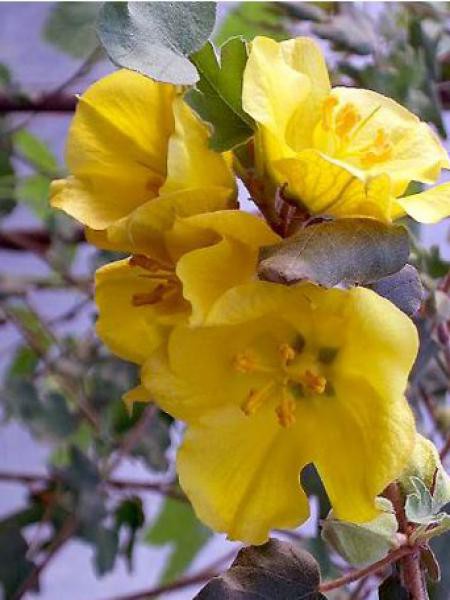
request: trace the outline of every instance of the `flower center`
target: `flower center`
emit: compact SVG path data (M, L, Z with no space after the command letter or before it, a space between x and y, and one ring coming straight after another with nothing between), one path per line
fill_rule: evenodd
M346 103L339 107L339 100L334 96L330 95L325 100L322 107L322 126L325 131L335 135L338 145L336 154L343 155L347 157L354 156L359 159L363 167L368 168L378 163L381 163L392 158L393 152L393 144L387 132L382 128L378 129L373 139L364 146L358 148L354 148L350 151L349 147L350 143L355 137L371 120L381 107L376 107L368 116L363 119L356 107L351 103Z
M148 292L136 293L132 295L132 306L152 305L157 303L178 291L180 284L171 265L166 264L144 255L132 255L129 260L130 267L139 267L146 272L139 275L141 277L150 280L153 284L152 289Z
M276 397L277 401L275 412L281 426L287 428L293 425L296 421L296 411L299 400L314 396L329 395L333 393L333 388L323 373L334 359L338 351L336 348L322 348L313 356L309 353L304 352L304 342L302 338L300 344L297 339L294 344L282 343L277 348L277 357L276 364L269 366L260 361L256 353L249 349L239 352L233 356L232 363L233 370L240 374L264 374L269 376L268 380L259 388L251 388L241 405L241 409L246 416L252 416L259 410L264 403Z

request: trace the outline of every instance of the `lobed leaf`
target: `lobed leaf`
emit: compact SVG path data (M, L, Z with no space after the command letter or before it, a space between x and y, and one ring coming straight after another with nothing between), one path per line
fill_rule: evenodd
M186 101L202 118L213 126L213 131L210 142L211 147L218 151L224 151L244 142L253 134L253 121L244 111L242 107L242 86L243 74L247 60L247 50L245 41L241 38L232 38L221 48L220 63L217 57L212 44L208 43L198 52L191 56L191 60L195 64L200 75L196 88L189 91L186 95Z
M372 283L388 275L398 272L405 264L409 255L409 244L408 233L404 227L396 225L389 225L367 218L347 218L334 221L326 221L309 225L278 245L263 248L260 255L259 272L260 279L288 284L293 284L305 279L326 287L332 287L339 284L351 285Z
M172 548L161 577L161 584L170 581L185 571L200 550L211 536L211 532L198 520L189 504L167 497L158 516L145 538L148 543L159 546L171 544Z
M115 64L141 73L159 81L177 84L194 84L198 79L198 73L188 57L203 46L212 32L215 22L215 2L106 2L101 9L98 24L98 32L100 39L110 58Z

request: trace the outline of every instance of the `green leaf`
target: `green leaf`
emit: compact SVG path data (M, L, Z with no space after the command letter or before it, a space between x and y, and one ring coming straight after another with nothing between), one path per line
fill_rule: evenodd
M49 203L49 190L51 179L45 175L39 174L24 178L19 179L16 187L15 194L18 201L29 206L39 218L44 219L50 216L53 211Z
M167 497L155 522L147 534L145 539L150 544L159 546L172 545L172 549L161 577L161 584L170 581L183 573L212 534L197 518L189 504L172 499Z
M408 520L417 523L421 523L428 524L434 513L433 508L433 498L424 482L419 477L410 477L411 486L413 487L414 491L407 496L405 504L405 513Z
M10 526L2 527L0 523L0 581L3 588L5 600L12 599L22 583L24 582L34 569L35 565L27 558L28 545L20 530L16 527ZM38 586L37 584L32 588L37 592Z
M188 57L202 47L208 39L213 29L215 21L215 3L211 2L106 2L100 12L98 27L99 36L111 60L118 65L141 73L159 81L177 84L194 84L198 79L198 74Z
M116 524L116 529L119 533L121 529L127 530L128 537L123 546L121 552L127 559L129 571L131 569L133 553L136 540L136 535L139 529L142 528L145 522L145 516L141 499L137 496L133 496L122 501L116 510L115 514Z
M58 164L56 158L49 148L48 145L35 135L24 129L19 129L13 136L14 151L19 153L38 170L44 171L48 176L56 175L58 170Z
M372 563L384 557L394 547L394 537L398 529L398 525L395 515L388 510L370 522L359 525L349 522L337 520L329 517L322 522L322 537L328 543L348 562L355 565L360 565Z
M94 564L97 575L102 576L109 572L114 568L119 546L119 539L117 531L104 527L98 527L93 542L95 546L95 551Z
M195 600L258 600L273 600L279 598L285 600L317 600L326 598L319 592L320 576L319 567L315 559L307 552L279 540L271 539L262 546L251 546L241 550L228 571L223 575L212 579L195 598Z
M283 22L283 8L276 2L241 2L235 9L228 12L223 21L215 37L215 41L217 45L221 45L229 39L238 36L242 36L245 40L250 41L257 35L263 35L268 36L276 40L282 40L290 37L288 32Z
M207 43L200 51L192 55L191 60L196 66L200 75L196 88L189 91L186 95L187 102L202 118L213 126L213 132L210 142L211 147L218 151L226 151L246 141L253 133L253 121L242 109L242 84L243 74L247 60L247 51L245 42L239 38L233 38L222 47L219 62L211 43Z
M326 221L308 226L277 245L263 248L260 254L259 275L261 279L282 283L292 284L302 280L309 280L329 288L338 284L368 284L400 270L406 263L409 253L409 242L407 230L401 226L389 225L367 218L347 218L334 221Z
M45 40L58 48L58 49L75 58L83 58L92 53L98 44L95 28L95 24L101 4L98 2L78 2L64 1L53 4L43 30L43 36Z
M369 287L376 292L389 300L409 316L415 315L420 308L424 297L424 292L418 272L412 265L405 265L400 271L392 275L382 278Z

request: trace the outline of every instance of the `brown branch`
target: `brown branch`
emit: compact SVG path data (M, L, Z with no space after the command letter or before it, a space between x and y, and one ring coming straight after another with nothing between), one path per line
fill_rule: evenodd
M45 558L36 567L25 580L14 595L12 600L20 600L26 593L34 588L38 581L41 574L58 552L72 536L76 531L78 524L75 517L71 516L66 521L56 535L49 547Z
M19 229L10 231L0 230L0 249L19 251L29 251L38 254L43 254L51 247L52 239L48 231L44 229ZM85 241L84 231L81 227L75 231L73 236L69 239L63 239L68 243L80 243Z
M426 600L427 596L420 561L420 549L417 545L409 546L410 552L400 561L401 569L401 576L403 585L409 593L411 600ZM385 490L384 495L392 502L399 526L399 532L405 534L409 541L413 529L409 523L406 516L404 506L404 501L398 483L392 483Z
M353 571L337 579L325 582L320 585L319 590L322 592L327 592L339 588L368 576L377 574L388 566L412 554L416 550L410 547L404 546L393 551L382 559L364 568Z
M158 409L156 405L152 404L147 406L141 417L131 430L129 430L123 439L122 443L115 456L107 466L105 470L105 478L107 478L112 472L116 470L124 458L133 451L147 431L147 429L151 422L155 417Z
M176 581L156 587L127 595L115 597L107 600L145 600L163 595L165 593L170 592L187 587L206 582L220 574L218 571L223 565L228 563L235 555L238 550L235 549L223 556L203 570L195 574L181 578Z
M443 447L440 452L440 458L442 462L446 457L447 455L450 451L450 435L449 435Z
M35 112L70 113L74 111L76 107L77 101L75 94L69 94L61 92L44 94L29 97L21 96L17 96L0 93L0 114L23 112Z
M181 501L187 501L186 497L177 489L173 485L159 482L136 481L118 478L109 478L104 482L106 486L118 490L147 492L154 493L159 493ZM19 473L0 471L0 482L7 483L21 483L27 485L39 484L46 485L50 485L53 483L60 482L61 480L57 473L50 476L46 474Z

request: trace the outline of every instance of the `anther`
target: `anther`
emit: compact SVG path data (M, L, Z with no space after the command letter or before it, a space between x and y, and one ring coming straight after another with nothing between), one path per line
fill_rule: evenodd
M343 138L347 136L354 127L361 119L360 115L356 108L352 104L348 103L343 106L338 113L336 119L336 132L339 137Z
M276 407L275 411L277 415L279 423L282 427L287 428L292 426L296 421L295 413L296 409L296 405L295 401L287 391L286 388L283 388L283 395L281 403Z
M296 357L296 353L294 349L288 344L284 343L279 346L279 352L284 366L286 366L292 362L295 358Z
M242 373L249 373L254 371L257 367L254 357L247 351L236 354L233 360L233 367L235 371Z
M266 398L268 394L274 385L274 381L269 381L264 387L258 390L251 389L247 397L241 406L241 410L246 416L250 416L254 415L261 406Z
M146 293L139 293L133 294L132 299L132 305L137 307L139 306L156 304L158 302L162 299L167 288L167 286L163 284L158 284L152 292Z
M317 394L323 394L326 388L327 380L322 376L315 374L308 369L304 374L303 379L304 383L309 390Z
M324 101L322 108L322 122L323 128L327 131L331 129L332 125L333 114L335 106L338 104L338 99L334 96L329 95Z

